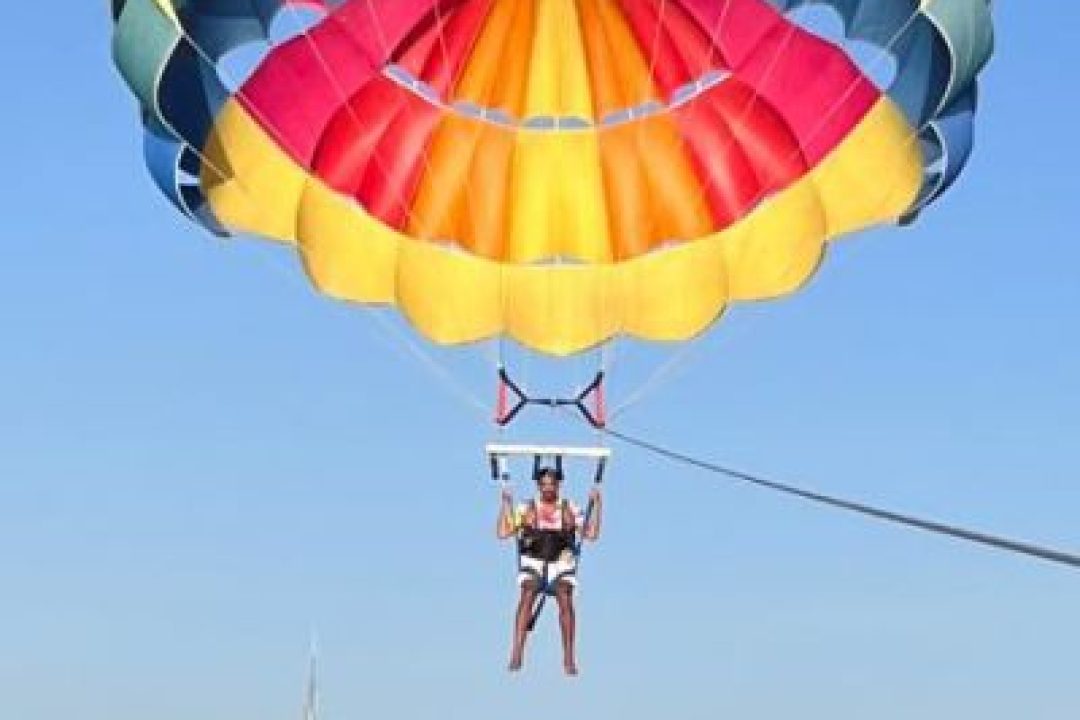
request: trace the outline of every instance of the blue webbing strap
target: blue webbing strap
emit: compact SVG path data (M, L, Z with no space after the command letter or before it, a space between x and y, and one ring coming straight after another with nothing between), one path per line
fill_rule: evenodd
M595 499L590 497L583 520L579 535L572 549L572 553L574 557L574 569L560 573L549 581L548 577L548 561L544 562L542 573L539 576L538 595L534 609L527 627L527 631L532 631L541 614L549 595L553 595L558 582L569 575L576 575L580 562L586 532L590 525L595 509ZM602 484L606 465L606 458L599 458L593 483L595 487ZM522 570L536 575L534 570L522 568ZM519 568L521 567L520 552L519 548Z

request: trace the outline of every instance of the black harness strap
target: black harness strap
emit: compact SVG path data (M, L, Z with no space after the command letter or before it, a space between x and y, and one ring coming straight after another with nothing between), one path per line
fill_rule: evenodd
M582 543L575 537L568 548L574 557L574 568L562 571L549 580L548 576L551 562L550 553L544 552L542 568L539 572L534 568L526 567L520 563L521 554L519 549L519 567L521 571L537 578L537 597L527 627L527 631L532 631L542 612L548 597L554 594L560 581L576 574L576 567ZM564 499L560 505L560 525L565 528L569 506L568 501Z
M573 569L561 572L548 582L547 578L549 566L549 562L544 560L542 573L538 573L535 569L521 566L519 553L519 566L520 570L538 578L538 595L526 629L531 632L534 628L543 610L548 596L554 594L559 582L568 577L576 575L580 562L586 533L590 526L595 509L595 500L590 497L580 530L571 549L574 559L574 565ZM606 465L606 458L599 458L593 482L594 486L602 485ZM562 519L565 523L565 508Z

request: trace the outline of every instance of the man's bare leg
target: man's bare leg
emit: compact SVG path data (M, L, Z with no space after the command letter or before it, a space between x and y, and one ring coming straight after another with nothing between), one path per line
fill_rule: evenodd
M522 584L520 597L515 617L513 640L508 670L512 672L520 670L522 666L526 640L528 633L528 625L531 618L539 584L531 577Z
M564 670L567 675L574 676L578 674L575 656L575 639L576 623L572 592L573 588L571 584L565 581L560 581L557 585L555 593L559 608L559 619L562 638Z

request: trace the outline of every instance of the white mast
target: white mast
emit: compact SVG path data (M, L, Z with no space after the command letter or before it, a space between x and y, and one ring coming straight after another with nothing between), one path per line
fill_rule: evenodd
M317 655L317 645L315 636L313 632L311 639L309 655L309 662L308 673L303 706L302 720L318 720L319 699L318 694Z

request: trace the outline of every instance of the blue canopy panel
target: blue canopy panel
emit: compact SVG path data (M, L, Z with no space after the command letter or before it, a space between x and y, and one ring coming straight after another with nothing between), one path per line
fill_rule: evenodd
M924 181L917 200L903 220L908 222L954 184L971 153L977 93L977 76L990 57L993 45L989 0L768 0L772 5L805 28L844 48L855 63L895 102L916 129L924 158Z
M202 164L201 158L187 145L176 140L170 131L156 124L147 126L144 136L144 159L154 182L167 198L186 216L202 225L219 237L227 236L228 232L214 217L208 206L200 185L199 176Z
M159 66L137 70L140 75L154 75L153 86L143 101L144 157L153 181L180 211L219 236L229 234L209 208L199 182L203 172L228 176L229 168L206 167L202 153L217 114L271 49L303 33L325 16L325 10L315 9L321 4L330 9L342 2L299 3L295 0L171 0L180 24L170 48L160 48L153 58ZM119 21L126 9L139 18L123 29L137 37L147 26L146 16L153 12L152 0L113 0L113 15ZM159 39L164 18L153 21Z

